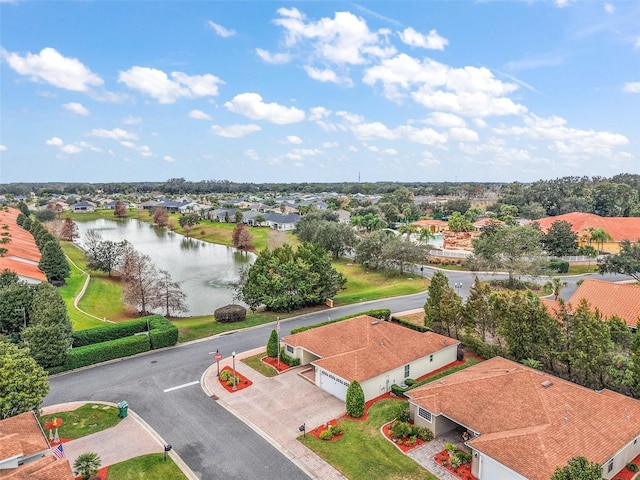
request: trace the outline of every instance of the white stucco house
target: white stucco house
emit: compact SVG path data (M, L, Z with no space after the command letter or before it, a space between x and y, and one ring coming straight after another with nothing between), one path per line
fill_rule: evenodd
M466 435L466 444L472 451L472 473L480 480L548 480L557 468L566 466L571 458L582 456L602 466L602 478L615 479L618 473L640 453L640 401L608 390L595 391L500 357L496 357L409 391L410 414L416 425L430 428L436 437L455 430L462 430Z
M345 401L348 386L352 380L357 380L361 385L367 401L388 392L393 384L401 384L407 378L415 379L456 361L459 341L431 332L421 333L391 322L383 321L365 315L357 317L287 336L282 339L287 355L300 359L302 365L310 365L315 371L315 384L320 388L340 399Z

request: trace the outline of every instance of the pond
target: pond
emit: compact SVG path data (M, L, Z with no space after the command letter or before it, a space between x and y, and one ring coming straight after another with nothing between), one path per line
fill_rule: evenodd
M149 256L157 269L167 270L175 281L181 282L181 288L187 296L186 301L189 311L181 315L195 316L212 314L216 308L232 303L233 292L232 286L239 278L238 273L241 267L251 264L256 258L254 254L246 254L230 247L204 242L200 240L189 238L151 224L133 219L117 220L98 219L90 221L77 221L80 237L77 241L81 246L88 230L95 229L103 239L117 242L127 239L136 250Z

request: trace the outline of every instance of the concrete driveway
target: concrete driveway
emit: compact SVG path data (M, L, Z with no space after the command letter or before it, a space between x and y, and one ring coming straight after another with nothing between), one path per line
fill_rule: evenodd
M300 435L299 427L304 423L308 431L345 413L345 406L343 402L321 390L309 381L297 374L307 367L297 367L268 379L240 361L242 359L265 351L264 347L235 355L235 369L254 383L249 387L232 393L223 388L216 377L217 369L215 364L206 370L201 381L204 391L210 396L216 396L220 405L242 420L278 449L312 478L335 480L346 478L295 439ZM220 361L220 369L232 365L232 358L226 358Z

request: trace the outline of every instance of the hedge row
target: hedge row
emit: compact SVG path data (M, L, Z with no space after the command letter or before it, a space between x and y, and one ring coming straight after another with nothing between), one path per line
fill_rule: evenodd
M403 326L422 333L427 332L432 330L424 326L418 325L403 319L394 317L393 316L390 318L390 322L397 323Z
M53 374L114 359L133 355L147 351L174 345L178 342L178 328L161 315L153 315L125 322L110 324L96 328L73 332L73 348L67 352L67 359L64 365L50 369L48 373Z
M391 311L388 309L375 309L342 317L317 324L314 325L296 328L291 331L291 335L292 334L298 333L316 328L334 323L352 318L359 316L366 315L383 320L388 320L391 315Z
M294 367L300 365L300 360L301 359L292 357L286 354L284 348L282 348L280 354L280 360L284 363L291 367Z
M78 368L110 360L133 355L144 352L149 351L150 347L148 335L136 335L128 337L86 346L70 350L67 354L67 358L64 367L64 371Z

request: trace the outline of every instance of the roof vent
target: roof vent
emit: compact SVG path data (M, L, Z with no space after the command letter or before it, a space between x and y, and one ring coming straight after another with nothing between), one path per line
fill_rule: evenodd
M547 388L553 385L553 384L550 380L546 380L540 383L543 388Z
M376 325L380 323L377 319L376 321L372 321L371 324L372 325Z

